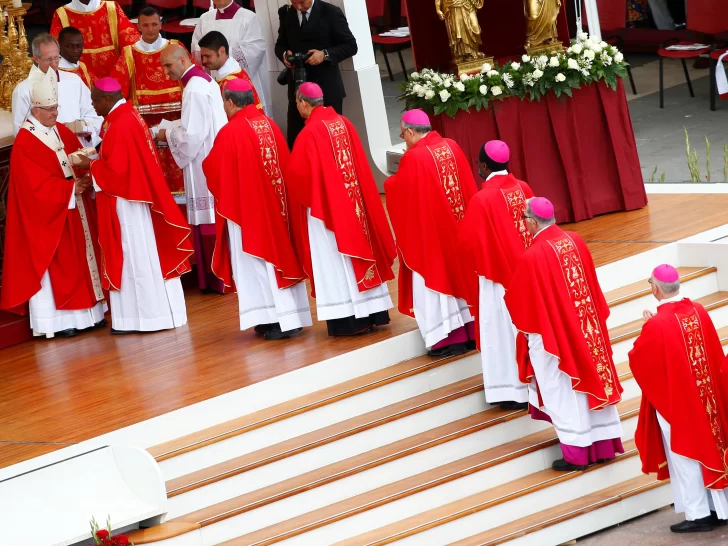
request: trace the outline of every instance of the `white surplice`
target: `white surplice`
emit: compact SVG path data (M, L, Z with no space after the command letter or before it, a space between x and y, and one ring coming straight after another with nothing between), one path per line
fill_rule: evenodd
M516 354L516 330L504 301L505 291L504 286L479 276L479 313L480 347L486 401L491 404L507 401L523 403L528 401L528 385L519 381Z
M133 46L138 50L142 52L151 53L159 51L168 45L168 40L164 38L160 35L154 42L150 43L145 42L141 37Z
M350 317L365 318L375 313L390 310L393 306L386 283L360 293L350 256L342 255L338 250L335 233L327 229L323 221L312 216L308 209L308 228L313 274L316 291L317 316L319 320L329 320Z
M424 278L413 270L412 275L413 298L415 319L428 349L437 343L448 337L451 332L474 320L466 302L462 299L436 292L426 287Z
M278 323L283 332L312 325L308 296L305 283L301 282L289 288L282 289L278 287L274 266L260 258L248 254L243 251L242 230L238 225L227 219L233 275L236 284L239 306L240 329L245 330L258 325Z
M59 70L58 95L59 107L57 121L64 124L79 120L83 120L91 135L90 140L79 137L79 142L84 146L91 146L96 147L101 141L99 134L104 119L98 115L92 105L90 91L81 78L75 74ZM30 114L30 93L33 82L41 78L43 74L38 67L34 65L27 79L19 83L15 88L12 95L13 133L16 137L22 124Z
M134 331L155 331L183 326L187 321L185 300L180 278L164 280L158 253L149 203L133 202L117 197L116 210L120 228L123 258L121 289L110 291L112 326L115 330ZM110 111L125 103L126 99L121 99ZM101 190L94 181L96 192Z
M202 167L202 163L211 150L218 132L227 122L219 86L214 79L209 82L202 77L192 76L184 88L182 99L182 119L177 121L166 132L167 143L178 166L183 169L185 191L189 225L215 224L214 199L208 189Z
M198 42L207 33L214 30L221 32L229 42L229 55L237 64L239 68L243 68L250 77L263 105L266 114L272 117L272 105L268 74L268 65L266 57L268 47L260 20L254 12L243 8L237 11L232 19L216 20L216 9L212 9L202 15L193 33L191 45L192 53L196 60L200 63L200 50ZM216 74L216 78L222 77Z
M79 12L84 13L88 13L93 11L99 8L102 0L90 0L87 5L83 3L79 0L73 0L63 7Z

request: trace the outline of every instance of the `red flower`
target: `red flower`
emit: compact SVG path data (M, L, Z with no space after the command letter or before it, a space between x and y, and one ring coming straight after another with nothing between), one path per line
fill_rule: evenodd
M123 535L118 535L114 538L117 540L117 545L120 546L127 546L129 545L129 541L127 536Z
M100 539L101 540L108 538L109 534L109 532L108 531L104 529L101 529L96 532L96 537Z

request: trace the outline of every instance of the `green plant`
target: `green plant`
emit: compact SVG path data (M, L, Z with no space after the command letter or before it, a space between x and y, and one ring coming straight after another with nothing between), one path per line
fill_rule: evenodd
M707 182L711 182L710 154L711 148L710 142L707 136L705 137L706 145L706 172L707 170L706 178Z
M650 177L650 183L655 183L655 177L657 173L658 169L658 168L656 165Z
M699 158L696 150L691 150L689 134L686 127L684 129L685 133L686 151L686 155L692 183L693 182L698 182L698 183L702 181L699 164Z
M728 182L728 143L724 143L723 149L724 151L724 169L723 167L724 182Z

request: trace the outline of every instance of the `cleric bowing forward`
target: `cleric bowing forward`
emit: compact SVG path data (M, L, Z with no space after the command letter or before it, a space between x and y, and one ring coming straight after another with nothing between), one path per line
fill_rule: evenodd
M516 331L504 301L505 292L518 261L531 243L531 236L527 229L524 217L527 199L534 197L529 185L508 173L509 147L503 141L489 141L480 149L479 171L484 183L482 189L470 202L464 219L460 225L460 244L459 253L468 285L467 301L474 309L482 364L485 396L488 403L500 403L503 409L526 409L528 400L528 386L519 381L516 357Z
M671 479L675 511L685 513L686 520L670 527L672 531L678 533L709 531L714 527L725 525L728 514L728 375L721 371L725 358L719 337L709 315L701 305L680 296L679 272L670 265L661 265L654 270L650 279L652 293L659 302L657 312L644 311L646 322L629 355L630 368L643 394L635 440L645 473L657 473L658 479Z
M393 279L392 264L395 258L394 243L380 197L365 153L353 125L329 107L323 107L323 93L318 85L307 82L297 92L298 110L306 120L306 126L297 139L291 158L288 190L291 198L291 207L302 207L303 218L293 231L298 256L311 281L316 299L318 319L327 321L329 335L352 335L368 331L371 327L389 323L388 309L393 307L385 281Z
M430 120L422 110L410 110L403 115L401 122L402 135L408 147L400 163L397 174L389 178L385 183L388 210L396 238L397 250L400 258L399 283L399 309L401 313L414 317L431 356L447 356L465 353L470 345L474 348L474 326L472 316L464 299L466 289L459 263L460 258L457 248L458 225L464 217L468 204L477 191L476 185L466 157L455 141L443 138L431 128Z
M606 325L609 308L597 280L594 264L589 249L578 234L564 231L554 224L554 207L546 198L532 198L527 201L525 217L527 227L533 238L532 244L519 261L506 290L505 302L519 334L518 345L519 377L522 382L529 383L529 401L533 418L552 422L559 437L564 458L553 462L554 470L584 470L588 464L613 458L616 452L623 452L621 440L622 428L616 405L620 401L622 390L612 358L612 352Z
M284 137L276 125L255 106L252 85L240 79L229 81L224 91L225 107L230 122L220 131L203 166L209 189L215 198L215 209L217 217L217 238L212 269L231 288L235 285L238 294L241 331L253 327L267 339L284 339L312 324L303 270L299 264L290 239L290 215L286 187L289 153Z

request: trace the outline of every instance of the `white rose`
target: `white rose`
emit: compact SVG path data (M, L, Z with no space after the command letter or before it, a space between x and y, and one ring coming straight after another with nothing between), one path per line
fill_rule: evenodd
M495 70L490 70L487 74L488 78L489 77L499 76L499 72Z
M521 65L520 63L516 62L512 62L510 68L517 71L520 69Z
M522 61L523 63L527 63L531 61L531 57L527 55L524 54L522 57Z
M482 85L479 87L479 91L482 95L486 95L488 90L488 88L486 85Z
M465 87L463 83L462 82L458 82L454 84L454 88L460 92L464 92L465 91Z
M545 55L543 55L538 58L538 60L539 64L543 64L545 66L548 62L549 58Z
M498 86L494 86L491 88L491 92L493 96L498 96L502 94L502 91L500 87Z
M578 43L573 45L570 49L572 53L577 55L581 54L583 50L583 46Z
M449 79L445 79L443 84L445 88L450 88L452 85L452 81Z
M621 62L624 60L624 56L623 53L619 52L617 52L614 57L614 60L617 62Z
M601 45L597 43L591 45L590 49L596 53L601 53L603 49Z
M586 49L583 54L584 57L591 61L592 59L593 61L595 57L595 53L593 50L587 49Z
M539 69L537 69L533 71L532 75L535 80L537 80L541 78L542 77L544 73Z
M557 67L560 65L560 61L558 57L559 56L554 56L550 58L549 62L549 66L553 67Z
M426 92L425 88L421 86L417 86L420 88L417 91L417 95L420 97L424 97Z
M467 81L473 77L468 74L461 74L460 77L460 81L463 82Z
M578 70L579 68L578 62L574 59L573 58L569 58L567 62L567 64L568 68L574 70Z
M442 84L443 82L442 78L439 75L435 74L434 76L433 74L432 81L433 81L437 84Z
M580 32L577 37L578 41L583 42L588 40L589 36L586 32Z
M484 63L481 69L481 73L486 73L490 72L492 68L490 64L488 63Z
M413 72L410 74L410 78L414 80L416 80L420 79L420 74L417 72Z
M451 95L447 90L444 89L440 91L439 95L442 101L443 102L447 102Z
M563 73L559 73L555 76L555 80L558 82L564 82L566 79L565 75Z
M612 63L612 57L605 51L603 51L600 56L600 58L602 62L605 66L610 66Z
M435 97L435 92L432 90L427 90L424 97L425 99L430 100Z

